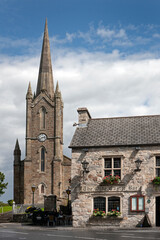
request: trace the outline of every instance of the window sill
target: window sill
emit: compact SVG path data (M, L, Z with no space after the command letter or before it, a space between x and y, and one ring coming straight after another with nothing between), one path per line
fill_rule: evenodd
M114 185L124 186L125 184L125 183L121 181L122 182L117 183L113 183L113 184L101 182L100 185L103 186L116 186Z
M118 217L114 216L103 216L105 217L97 216L91 216L89 220L89 223L96 223L98 222L101 223L99 222L106 223L104 222L108 223L107 222L109 223L113 221L116 222L122 221L123 220L123 216L116 216Z

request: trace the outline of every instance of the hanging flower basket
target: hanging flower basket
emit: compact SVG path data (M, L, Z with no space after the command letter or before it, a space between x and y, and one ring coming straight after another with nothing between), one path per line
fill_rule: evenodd
M121 212L118 211L114 209L113 209L107 213L107 216L112 217L117 217L121 215Z
M156 185L160 185L160 177L155 177L152 181L153 184Z
M103 179L103 183L108 184L112 184L110 185L115 184L116 184L120 182L120 178L117 174L116 176L108 175L109 176L105 176Z
M93 214L93 216L98 217L96 216L104 217L106 215L105 211L101 211L98 209L94 209Z

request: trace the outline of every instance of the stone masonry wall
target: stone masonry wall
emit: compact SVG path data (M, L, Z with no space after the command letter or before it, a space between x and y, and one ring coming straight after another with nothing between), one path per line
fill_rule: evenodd
M107 201L108 197L112 196L116 196L120 197L120 201L122 217L122 221L120 223L120 227L135 227L138 223L144 216L144 212L134 212L136 213L130 211L130 196L134 195L139 194L145 195L145 208L149 210L149 217L152 225L155 225L156 212L155 214L155 197L160 195L160 189L158 186L157 188L152 185L151 181L155 176L155 156L160 154L160 147L150 147L142 147L138 150L134 147L121 147L105 148L93 149L95 148L88 149L88 152L84 152L81 149L77 150L72 149L72 166L71 170L72 190L72 201L73 223L74 227L86 226L93 213L93 201L94 197L102 196L106 198L106 210L107 208ZM100 185L104 176L104 157L108 157L120 156L122 161L122 176L121 183L117 185L109 186L102 186ZM89 173L85 173L83 178L83 174L81 162L85 160L89 162ZM133 170L136 170L135 161L138 158L143 161L141 165L141 171L137 172ZM150 203L147 202L147 200L150 200Z

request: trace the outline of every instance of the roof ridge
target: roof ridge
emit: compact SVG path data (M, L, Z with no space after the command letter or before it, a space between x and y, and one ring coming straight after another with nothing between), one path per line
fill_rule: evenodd
M115 117L101 118L92 118L89 120L98 120L111 119L116 119L129 118L136 118L149 117L160 117L160 113L159 115L147 115L133 116L129 116L123 117L125 116L119 117Z

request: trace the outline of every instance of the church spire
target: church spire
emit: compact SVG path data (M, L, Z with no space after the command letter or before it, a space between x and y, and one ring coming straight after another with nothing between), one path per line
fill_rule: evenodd
M57 80L56 89L55 93L61 92L59 90L59 85Z
M27 99L31 98L32 99L33 98L31 86L30 81L29 83L28 90L26 96Z
M19 145L18 138L16 141L14 152L15 159L13 160L17 161L20 161L21 151Z
M44 33L42 49L41 56L39 72L37 88L36 96L40 94L41 91L46 91L50 97L52 99L53 99L54 93L53 77L52 72L52 68L50 52L49 36L48 33L47 19L46 18Z

